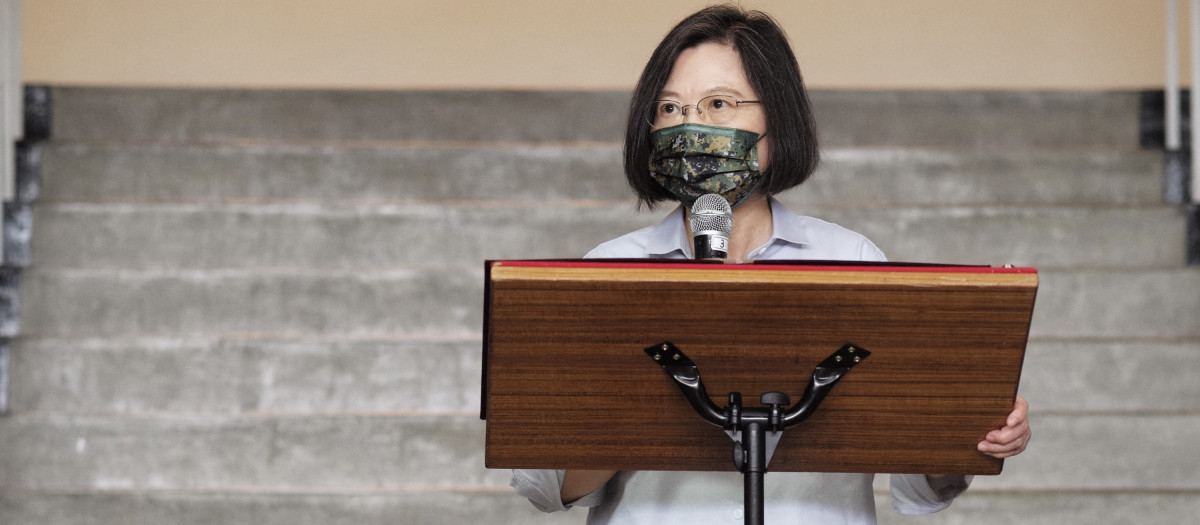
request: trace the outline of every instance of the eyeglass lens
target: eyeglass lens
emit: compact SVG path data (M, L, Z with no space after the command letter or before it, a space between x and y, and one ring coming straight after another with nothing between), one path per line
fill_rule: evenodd
M723 124L731 120L736 113L739 103L734 97L723 95L716 95L703 98L694 105L685 105L677 101L667 100L660 100L655 102L655 112L651 124L656 128L668 127L682 123L689 110L695 109L698 120L709 124Z

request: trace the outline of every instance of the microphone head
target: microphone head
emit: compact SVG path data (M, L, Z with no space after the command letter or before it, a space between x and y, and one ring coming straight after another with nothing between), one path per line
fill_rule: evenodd
M701 196L694 202L689 219L689 224L694 235L700 232L718 232L728 235L732 228L733 217L731 207L725 198L717 194L710 193Z

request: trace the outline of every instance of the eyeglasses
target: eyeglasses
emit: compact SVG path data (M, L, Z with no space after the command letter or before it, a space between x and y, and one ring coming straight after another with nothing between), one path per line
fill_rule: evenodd
M651 117L650 123L653 129L658 129L673 126L682 123L687 113L687 108L694 107L697 115L702 122L714 125L724 124L732 120L741 104L759 104L758 100L740 100L728 95L713 95L701 99L695 104L685 105L678 101L662 99L654 101L654 111Z

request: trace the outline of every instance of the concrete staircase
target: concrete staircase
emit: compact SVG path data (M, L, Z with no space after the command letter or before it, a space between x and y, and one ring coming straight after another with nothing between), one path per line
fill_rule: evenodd
M575 92L287 92L56 88L53 139L45 148L41 198L35 206L33 262L22 277L22 336L12 341L10 414L0 418L0 523L76 524L583 523L583 512L543 516L507 488L508 472L483 469L483 422L478 420L483 259L577 257L603 240L656 221L666 210L637 213L620 174L620 139L627 94ZM1160 153L1137 150L1137 99L1134 93L814 93L827 157L814 182L781 196L794 210L842 223L873 238L892 260L1037 266L1042 282L1021 390L1034 406L1035 443L997 478L983 478L947 512L916 519L898 516L880 494L880 523L1188 523L1200 509L1200 277L1200 270L1184 267L1184 219L1179 209L1159 203Z

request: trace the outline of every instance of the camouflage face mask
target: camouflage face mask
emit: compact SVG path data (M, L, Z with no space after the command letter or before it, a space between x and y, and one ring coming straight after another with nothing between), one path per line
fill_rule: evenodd
M761 136L756 133L738 129L692 124L683 124L651 132L651 151L649 167L653 178L689 208L699 196L710 193L721 195L735 208L758 188L762 180L757 154L756 145Z

